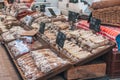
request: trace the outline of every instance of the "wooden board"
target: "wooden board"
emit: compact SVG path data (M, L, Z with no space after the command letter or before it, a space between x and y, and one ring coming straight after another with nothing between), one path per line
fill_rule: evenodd
M68 80L80 79L84 80L82 79L89 79L98 77L102 77L106 75L106 63L93 63L95 64L91 64L80 66L74 67L68 70L66 76Z

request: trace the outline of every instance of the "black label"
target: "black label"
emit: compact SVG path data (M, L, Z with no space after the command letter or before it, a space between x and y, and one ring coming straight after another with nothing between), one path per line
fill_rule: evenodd
M56 15L52 8L48 8L49 12L50 10L51 15L56 16Z
M41 12L45 12L45 7L47 6L43 5L40 5L40 10Z
M43 22L40 23L40 28L39 32L42 34L44 34L45 28L45 23Z
M59 31L57 35L56 42L57 43L59 47L63 48L65 40L66 40L66 35L63 33Z
M71 11L69 11L68 16L68 20L71 21L75 22L78 18L79 14Z
M93 31L99 32L100 30L100 28L101 20L91 17L90 20L90 29L95 30Z

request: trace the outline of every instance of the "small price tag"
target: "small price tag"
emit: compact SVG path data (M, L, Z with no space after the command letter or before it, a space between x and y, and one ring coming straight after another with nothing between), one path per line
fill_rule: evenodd
M118 51L120 51L120 33L116 38L117 45L118 47Z
M68 18L69 21L71 21L75 22L78 18L79 14L71 11L69 11Z
M44 34L45 29L45 25L47 25L43 22L40 23L40 28L39 32L42 34Z
M50 10L51 15L56 16L56 15L52 8L48 8L49 12Z
M100 28L101 20L91 17L90 20L90 29L95 30L93 31L99 32L100 30Z
M41 12L45 12L45 7L47 6L43 5L40 5L40 10Z
M63 48L65 40L66 40L66 35L63 33L59 31L56 39L56 43L57 43L59 47Z

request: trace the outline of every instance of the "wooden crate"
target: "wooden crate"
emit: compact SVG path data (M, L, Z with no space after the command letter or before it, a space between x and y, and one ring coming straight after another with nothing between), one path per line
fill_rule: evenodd
M107 75L111 77L111 78L115 78L120 77L120 54L117 52L112 52L114 53L110 53L104 56L106 56L105 60L106 58L105 62L106 60L107 67L106 71Z
M66 74L66 78L69 80L70 80L83 79L81 80L85 79L89 79L98 77L102 77L106 75L106 63L95 63L93 64L89 64L81 66L74 67L68 70Z
M117 73L110 74L110 78L120 78L120 73L119 72L115 72Z
M119 65L118 63L114 63L115 65L112 64L112 62L110 66L109 64L109 70L107 72L108 76L112 78L120 78L120 68L119 70L120 66L120 64L119 66L120 62L119 61Z
M42 77L40 77L37 80L46 80L70 68L72 66L70 63L58 67L48 73L42 76ZM17 61L15 60L22 56L24 56L25 54L24 55L22 55L16 58L13 55L8 46L7 46L7 43L4 44L4 46L8 52L9 56L11 58L11 60L13 63L15 65L16 69L19 73L23 80L26 80L25 76L24 76L24 74L23 74L22 70L20 69L20 66L18 65ZM59 53L49 46L47 46L46 47L45 46L43 48L50 48L53 52L57 53L58 56L62 58L64 58L64 57L58 54ZM39 40L42 41L40 39ZM44 41L43 41L44 42ZM44 43L45 44L45 43ZM41 48L40 48L41 49ZM27 53L26 54L27 54Z
M120 52L114 52L113 55L112 61L114 62L118 61L116 62L120 62Z
M99 51L99 52L89 56L85 58L80 60L77 58L76 57L76 61L71 58L70 58L65 54L69 53L68 54L70 53L64 49L61 49L61 47L59 51L59 48L58 48L56 43L55 45L48 43L50 42L46 39L45 35L38 32L38 34L36 36L43 40L49 45L53 48L60 53L60 55L64 56L65 57L70 60L72 64L76 66L81 65L83 65L101 56L110 52L112 52L112 50L115 46L116 44L112 41L110 41L110 44L107 44L110 46L104 49ZM44 37L43 38L43 36L44 36ZM106 58L107 58L107 57L106 56Z
M86 63L90 62L91 60L95 60L94 59L99 57L111 51L112 51L112 49L115 45L115 43L112 43L109 48L105 49L106 50L101 51L98 53L92 56L90 56L87 58L81 61L80 61L73 63L75 66L78 65L84 65ZM59 54L65 57L66 57L64 53L61 51L60 50ZM42 39L41 35L40 34L39 32L37 35L37 36ZM51 46L52 45L47 42L46 43L47 43ZM44 39L43 38L43 40L44 40ZM53 48L53 45L52 46Z
M77 58L76 57L76 61L74 60L72 59L74 58L70 58L65 54L69 53L68 54L70 53L64 49L60 49L60 51L56 45L52 45L48 42L50 41L46 41L48 40L44 38L43 39L42 34L38 33L37 36L38 37L41 39L42 39L49 45L57 51L63 56L70 60L72 64L76 66L81 65L83 65L101 56L110 52L112 52L112 50L115 46L116 44L113 42L111 40L109 45L108 43L109 47L105 48L106 49L101 50L98 52L85 58L80 60Z

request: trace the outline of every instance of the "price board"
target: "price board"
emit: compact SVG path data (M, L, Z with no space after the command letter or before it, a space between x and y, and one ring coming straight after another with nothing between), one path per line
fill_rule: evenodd
M57 43L59 47L63 48L65 40L66 40L66 35L63 33L59 31L57 35L56 42Z

